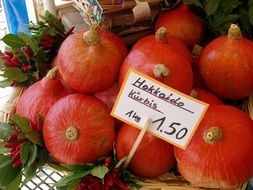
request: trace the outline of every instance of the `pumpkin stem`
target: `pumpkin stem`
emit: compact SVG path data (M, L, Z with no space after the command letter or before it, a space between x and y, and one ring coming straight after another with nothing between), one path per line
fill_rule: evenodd
M100 42L100 35L98 30L98 26L96 25L92 25L90 29L83 34L83 38L86 43L88 46L93 45L99 44Z
M191 97L198 99L198 94L196 90L192 89L191 93L190 94Z
M58 72L58 68L56 67L54 67L50 70L49 70L46 76L49 80L55 80L57 77Z
M193 57L195 58L199 58L200 55L202 51L203 47L196 44L197 45L194 45L192 52Z
M238 25L234 24L231 24L229 29L228 32L228 38L233 40L237 40L242 38L242 34L240 29Z
M161 64L157 64L156 66L155 64L154 73L156 78L163 78L169 75L170 71L168 67L165 66L167 65Z
M205 142L210 143L208 144L213 144L219 142L222 138L222 132L220 128L216 127L211 127L213 128L210 128L205 132L204 137Z
M79 132L77 128L73 126L71 126L67 128L65 135L67 140L72 140L72 141L77 139L79 136Z
M165 27L160 27L156 32L155 34L155 38L159 41L166 43L167 43L167 29Z

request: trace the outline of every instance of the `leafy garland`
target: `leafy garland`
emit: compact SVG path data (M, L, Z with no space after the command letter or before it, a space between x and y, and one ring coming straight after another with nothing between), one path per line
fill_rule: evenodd
M202 42L208 42L213 39L221 35L223 35L227 32L229 27L231 23L235 23L239 25L243 34L248 38L253 38L253 0L184 0L184 2L190 5L193 10L204 22L207 29L205 37Z
M37 24L31 23L29 26L29 31L31 35L21 32L17 35L13 34L8 34L4 36L1 40L7 45L9 49L4 52L0 52L0 70L2 73L0 76L2 76L6 79L0 82L0 87L5 87L18 84L24 86L28 86L37 81L41 79L48 71L60 45L69 34L71 34L74 28L71 29L66 33L65 28L61 21L55 17L50 13L46 11L44 16L41 17L43 21L39 21Z

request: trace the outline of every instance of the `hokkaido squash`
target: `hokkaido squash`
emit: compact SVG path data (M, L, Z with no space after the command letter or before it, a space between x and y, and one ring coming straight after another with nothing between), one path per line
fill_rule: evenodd
M189 144L185 150L175 148L175 155L177 162L178 169L182 176L194 185L209 188L225 188L230 189L237 188L248 180L253 176L253 122L248 115L237 108L226 105L210 105Z
M167 142L152 135L153 134L146 133L143 138L135 153L130 162L128 168L130 171L136 175L144 177L156 177L164 173L169 171L175 164L175 160L173 150L173 146ZM136 140L140 130L128 124L124 124L118 132L115 145L116 151L116 155L118 159L122 159L128 155L133 145Z
M229 29L228 34L217 38L211 42L205 47L200 56L199 63L199 70L204 81L208 88L212 91L217 95L223 98L232 99L240 99L249 96L253 91L253 59L252 55L253 49L253 42L243 37L242 36L240 29L236 24L232 24Z
M63 42L55 59L55 63L59 69L61 75L63 79L68 86L76 91L90 94L102 91L108 88L117 81L120 67L127 53L127 50L125 45L118 36L108 31L100 29L96 27L91 27L89 30L77 32L67 37L64 42Z
M95 97L86 95L80 93L76 93L67 96L59 100L54 104L53 104L45 118L43 133L44 142L47 149L52 156L54 158L61 163L84 163L93 162L102 157L107 156L111 152L115 136L114 124L114 120L110 115L110 111L104 103Z
M182 53L169 44L167 40L167 30L164 28L160 28L155 35L150 35L143 38L138 41L133 47L125 59L121 67L119 79L119 83L122 84L123 81L129 68L132 68L145 74L177 90L187 94L190 94L192 88L193 80L191 65L189 58L185 57Z

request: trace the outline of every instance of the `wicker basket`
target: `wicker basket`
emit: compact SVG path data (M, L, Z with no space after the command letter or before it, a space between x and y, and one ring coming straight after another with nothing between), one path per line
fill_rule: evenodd
M175 175L171 173L167 173L165 174L160 176L160 177L152 179L142 178L136 177L135 180L138 185L142 186L141 190L199 190L203 189L208 190L207 188L202 188L192 185L180 176ZM24 92L25 88L21 87L7 87L9 88L1 89L0 87L0 122L8 122L12 113L16 112L15 111L16 104L22 92ZM247 183L241 186L238 190L246 190L247 184Z
M122 2L117 2L117 0L98 0L103 10L103 14L102 16L103 20L102 23L103 27L117 34L126 44L131 45L139 39L147 35L154 33L154 22L156 18L160 13L164 11L173 8L183 0L144 0L148 3L150 10L150 14L144 18L140 20L136 21L132 9L136 6L136 2L133 0L122 0ZM80 30L85 27L87 27L84 22L79 12L73 6L73 2L68 2L63 5L58 6L58 10L59 16L66 20L66 15L72 14L74 17L70 19L67 19L66 24L69 27L76 26L76 30Z

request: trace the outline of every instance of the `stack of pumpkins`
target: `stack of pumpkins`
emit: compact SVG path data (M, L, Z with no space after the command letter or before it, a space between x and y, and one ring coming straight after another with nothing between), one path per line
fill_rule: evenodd
M220 188L236 188L253 176L253 122L248 115L237 108L224 104L223 100L229 99L236 100L248 97L253 90L253 43L243 37L238 26L232 24L227 35L219 37L206 45L199 58L195 58L190 51L194 45L200 43L204 33L204 26L200 19L192 12L187 5L182 5L159 16L155 26L156 33L141 39L128 51L121 39L111 32L103 30L96 26L92 26L89 30L77 32L69 36L61 46L54 62L55 67L40 81L29 87L21 97L18 103L16 113L29 118L34 126L39 115L45 117L43 132L44 143L51 156L61 163L88 163L109 155L115 141L116 154L118 159L127 156L140 130L127 124L115 125L115 121L110 115L110 110L117 95L119 87L122 83L129 67L139 71L181 92L206 102L210 105L190 143L184 151L148 133L144 137L129 165L129 170L136 175L144 177L155 177L169 171L177 162L177 167L182 176L192 183L201 187Z

